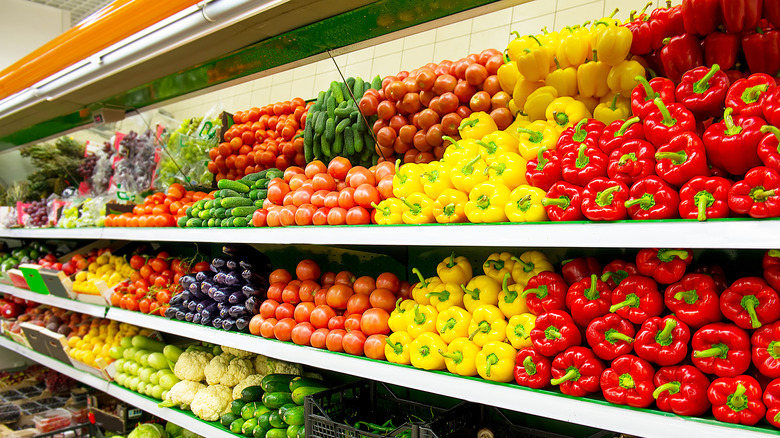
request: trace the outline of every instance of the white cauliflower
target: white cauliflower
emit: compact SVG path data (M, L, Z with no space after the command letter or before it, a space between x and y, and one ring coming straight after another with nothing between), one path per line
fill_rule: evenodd
M260 386L261 383L264 376L257 374L251 374L245 378L240 381L233 389L233 399L236 400L241 398L243 389L247 387L254 386Z
M193 350L182 353L176 363L173 371L175 376L180 379L198 382L202 381L205 377L204 372L205 368L213 358L213 354L198 350Z
M206 379L209 385L220 384L232 387L236 385L242 380L253 373L254 369L252 363L249 359L238 358L226 353L224 353L213 358L206 367L204 371Z
M182 409L188 409L197 393L207 387L199 382L188 381L186 380L181 380L170 389L166 395L165 402L161 403L161 406L166 407L171 407L176 406Z
M255 371L256 373L264 376L270 374L285 374L302 375L303 371L303 368L301 364L287 362L267 357L262 355L257 355L254 362Z
M223 385L214 385L203 388L199 391L194 398L190 406L193 413L201 419L205 421L215 421L219 420L220 416L230 411L230 405L232 401L232 393L231 388Z
M230 347L226 346L222 346L222 351L223 353L227 353L239 358L251 358L255 353L250 352Z

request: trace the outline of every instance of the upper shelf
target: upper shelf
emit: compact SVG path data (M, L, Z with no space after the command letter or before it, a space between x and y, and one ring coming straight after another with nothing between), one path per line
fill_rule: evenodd
M493 224L366 226L315 226L280 228L195 228L183 229L161 228L95 228L73 229L20 229L0 230L0 238L21 238L98 239L190 242L285 244L405 246L540 247L620 248L669 247L741 249L763 249L780 248L780 220L755 220L729 219L702 222L678 220L664 221L627 221L604 223L547 223Z

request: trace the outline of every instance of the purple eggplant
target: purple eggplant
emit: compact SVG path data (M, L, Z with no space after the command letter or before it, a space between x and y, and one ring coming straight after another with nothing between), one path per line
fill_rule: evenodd
M186 308L187 309L190 311L195 311L199 302L199 301L194 300L190 300L187 305Z
M244 304L245 309L251 314L254 315L254 314L258 313L259 309L260 303L259 299L253 296L248 298L247 298Z
M193 318L196 313L194 312L187 312L185 315L185 321L188 322L192 322L193 320Z
M233 304L238 304L242 303L247 299L242 291L238 290L240 291L233 292L228 298L228 303Z
M185 319L186 315L186 313L185 312L181 310L177 310L175 317L176 319L181 321Z
M243 316L236 319L236 323L235 326L237 330L241 331L245 331L247 328L250 322L250 318Z
M201 271L196 274L196 280L200 282L211 280L215 274L215 272L209 271Z
M195 311L200 312L201 312L206 308L210 306L214 301L209 299L205 299L197 304Z
M195 313L193 316L192 321L193 323L198 324L200 323L201 319L202 318L201 313Z
M228 331L233 330L235 327L235 323L236 323L235 319L230 318L226 318L224 319L223 319L221 324L221 328Z
M179 284L185 289L189 289L189 286L193 283L197 282L195 275L189 274L182 276L179 280Z
M168 307L165 311L164 316L169 319L174 319L178 311L182 310L178 307L170 306L172 307Z
M222 318L218 317L217 317L212 320L211 325L216 328L222 328Z
M205 326L211 324L211 317L209 316L205 316L202 314L201 313L200 324Z
M205 308L201 311L201 315L202 319L212 319L219 314L219 311L217 307L217 303L211 303L210 305Z
M244 281L240 272L235 271L231 271L225 274L224 284L231 286L240 285L245 282Z
M218 269L220 269L224 268L227 262L228 261L224 258L220 257L216 257L211 261L211 265Z
M228 310L229 315L233 318L237 318L243 316L244 316L248 313L244 306L235 305L235 306L230 307Z
M223 307L220 311L219 314L220 318L225 318L229 316L229 312L227 307Z
M229 259L227 259L226 262L225 267L230 270L234 270L238 269L239 263L235 260L231 258Z
M183 300L189 298L189 291L185 291L175 295L170 299L169 304L171 306L176 306L182 303Z
M250 270L244 270L241 275L248 283L257 288L266 288L269 286L269 282L267 276L263 276L254 272Z

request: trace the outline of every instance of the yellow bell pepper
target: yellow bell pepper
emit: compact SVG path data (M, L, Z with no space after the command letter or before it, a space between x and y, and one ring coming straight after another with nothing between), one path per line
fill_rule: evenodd
M516 135L513 131L503 130L505 131L496 131L485 136L482 140L478 140L477 143L480 148L480 155L483 155L487 162L490 163L490 159L504 152L516 152L519 141Z
M508 252L503 252L499 253L494 253L489 256L483 264L482 268L485 275L497 282L501 282L507 273L511 273L513 267L515 263L512 254Z
M629 97L634 89L639 83L635 78L637 76L645 77L646 73L645 66L634 60L625 60L612 67L607 77L607 83L610 89L614 93L619 93L624 96Z
M561 68L558 64L558 68L554 70L545 78L545 85L554 87L557 91L559 96L574 96L578 93L577 86L577 69L574 67Z
M487 112L473 112L469 117L463 120L458 128L461 138L466 139L473 139L478 140L491 133L498 130L497 125Z
M470 313L463 308L458 306L452 306L439 313L436 322L436 330L445 342L450 343L457 338L462 337L467 337L469 334L468 329L472 316Z
M433 207L433 211L434 217L437 223L461 223L467 220L464 209L469 197L465 193L455 189L445 189L434 202Z
M605 17L601 19L594 22L593 23L590 29L590 45L593 50L596 50L597 42L602 32L606 30L611 26L615 25L614 21L609 17Z
M512 277L516 283L525 288L529 280L541 272L554 272L553 266L547 258L545 254L539 251L526 251L518 257L514 258L515 264L512 271Z
M521 297L522 290L523 288L517 284L511 284L512 280L510 273L506 273L502 282L502 289L498 296L498 306L506 318L510 318L515 315L528 312L528 308L525 299Z
M614 93L611 97L608 95L603 98L601 103L597 106L594 112L594 118L606 125L608 125L616 120L625 120L630 116L631 112L629 104L626 99L622 99L620 93Z
M505 214L510 222L540 222L548 220L547 213L542 204L542 200L546 195L545 191L529 185L520 185L511 192L509 200L505 207Z
M408 163L400 165L401 160L397 160L395 165L396 171L395 175L393 178L393 193L396 198L399 198L408 196L415 192L422 192L423 188L420 179L421 174L424 172L423 167L415 163Z
M536 121L523 128L518 128L516 131L520 137L520 141L518 147L518 153L527 161L536 157L539 149L544 146L549 150L556 149L558 140L560 136L560 131L552 124L546 121Z
M463 376L477 376L476 360L476 356L482 349L466 337L459 337L448 344L447 349L438 351L445 359L445 363L447 368L451 373Z
M486 380L505 383L514 381L514 376L515 358L517 351L510 345L500 341L488 342L483 346L481 351L476 355L476 365L478 374Z
M567 128L576 124L580 121L593 117L586 107L582 102L576 101L573 97L564 96L556 99L546 108L545 115L548 121L556 124L558 129L562 131Z
M421 181L425 194L432 199L436 199L440 195L443 190L453 187L449 176L449 168L450 167L439 161L432 161L421 175Z
M431 303L426 296L427 293L432 292L434 288L442 283L440 279L437 277L424 278L418 268L414 267L411 271L419 278L419 282L414 285L411 292L412 299L419 304L427 305Z
M437 311L441 312L452 306L462 306L464 293L461 289L459 284L453 283L442 283L435 286L430 292L426 293L425 297L430 300L430 304L436 307Z
M392 333L386 338L385 351L385 356L389 362L405 365L409 365L411 363L410 356L410 344L414 341L406 331L397 331Z
M611 66L615 66L624 61L629 53L632 42L632 33L627 27L623 26L612 25L604 29L597 35L596 40L595 48L602 62Z
M572 66L576 69L579 65L583 64L591 52L590 39L590 33L587 28L582 27L578 28L568 28L572 30L566 35L562 37L556 55L561 65L567 67Z
M512 316L508 321L507 332L507 338L512 346L517 349L527 348L532 347L532 343L530 339L530 333L535 326L536 316L531 313L523 313L521 314Z
M421 192L414 192L405 197L401 197L400 199L402 203L402 221L406 224L418 224L431 223L436 222L433 213L433 200Z
M465 159L471 159L479 155L480 148L475 139L462 139L457 141L448 136L444 136L443 139L452 142L445 150L442 161L447 163L454 164Z
M438 352L446 350L447 345L437 333L424 333L412 341L409 347L411 364L417 368L427 370L442 370L446 368L444 357Z
M538 43L538 45L523 49L516 61L518 71L526 80L533 81L539 81L544 79L549 74L552 61L551 49L545 46L537 37L528 35Z
M515 38L509 42L506 52L506 56L512 61L516 61L525 49L538 45L537 41L530 35L522 36L516 31L512 31L509 35L515 35Z
M597 50L593 50L593 60L585 63L578 67L577 76L578 89L580 94L585 97L595 97L599 98L605 95L609 92L609 88L607 80L611 66L598 60Z
M403 223L402 218L402 202L396 198L389 198L382 201L379 204L371 203L375 210L375 218L378 225L394 225Z
M610 26L617 26L622 25L620 21L614 18L617 13L619 12L619 8L615 8L609 16L602 17L597 23L602 21L605 25Z
M437 274L443 283L466 284L473 276L473 269L468 259L463 256L455 256L454 250L450 255L437 265Z
M546 85L541 81L531 82L520 76L512 92L512 101L519 110L525 110L526 104L529 97L532 94L538 89Z
M469 199L464 208L464 212L471 223L485 223L506 222L507 220L504 210L505 205L509 199L510 189L506 186L500 183L495 183L491 181L486 181L475 185L469 194Z
M473 278L465 285L460 285L465 294L463 299L466 310L473 313L474 309L480 305L486 304L495 306L498 301L498 295L501 289L500 284L491 278L485 275L480 275Z
M530 119L528 118L527 114L521 112L515 113L515 120L503 131L510 135L519 143L519 136L516 129L525 127L531 123ZM511 100L510 104L514 102Z
M412 308L417 304L414 300L399 298L396 302L396 308L392 311L388 320L388 326L392 332L406 332L407 326L405 312Z
M600 102L598 98L594 97L595 96L586 97L580 94L575 96L575 100L582 102L592 114L595 110L595 109Z
M537 89L530 94L527 99L523 110L528 114L529 119L533 121L545 119L545 110L558 96L558 92L556 88L549 86L544 86Z
M473 341L479 346L483 346L492 341L500 342L504 340L506 336L506 332L507 322L499 308L494 305L488 304L481 304L476 307L472 313L472 319L469 326L469 339Z
M488 166L485 170L489 177L488 181L504 186L511 190L521 185L527 184L526 175L526 161L519 154L512 152L505 152L502 154L488 159Z
M510 60L505 52L504 57L504 63L497 71L497 77L502 90L510 94L512 94L519 77L519 73L515 62Z
M450 172L451 182L455 188L466 193L471 192L474 187L479 184L485 182L488 178L485 172L487 164L480 154L470 159L464 159L453 166Z
M411 309L405 312L405 316L407 324L407 331L411 337L416 339L422 334L427 332L436 333L436 319L439 313L433 305L423 305L417 304Z

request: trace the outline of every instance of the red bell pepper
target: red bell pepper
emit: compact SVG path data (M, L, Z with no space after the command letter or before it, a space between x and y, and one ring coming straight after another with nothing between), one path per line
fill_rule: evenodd
M727 288L729 284L726 278L725 273L723 269L720 265L700 265L694 268L693 273L709 275L714 281L718 295Z
M762 0L719 0L721 12L722 12L723 22L726 32L733 33L739 33L745 30L754 28L758 25L762 12Z
M684 276L680 281L668 286L664 293L664 302L671 312L681 321L694 328L698 328L711 323L721 321L723 317L720 310L719 291L714 279L710 275L692 273Z
M624 25L632 32L632 40L630 53L636 55L642 55L649 54L651 51L656 50L662 46L662 42L666 35L666 23L660 20L651 18L642 13ZM656 43L659 46L655 47Z
M771 125L763 125L760 130L761 132L766 134L759 143L757 151L757 155L762 162L764 166L780 172L780 129ZM774 97L778 93L773 93Z
M655 400L652 394L656 388L653 382L655 370L649 362L633 355L623 355L612 361L611 366L602 372L600 379L600 386L605 399L612 403L641 408L649 407Z
M636 76L635 78L639 83L632 92L631 97L631 107L633 115L643 119L651 112L656 111L657 107L654 101L655 98L659 98L667 105L675 102L675 84L669 79L662 77L657 77L649 81L642 76Z
M752 355L752 362L761 374L770 378L776 378L780 377L780 322L776 322L771 324L765 325L759 329L754 331L751 337Z
M780 172L766 167L756 167L747 172L744 179L734 184L729 192L729 208L737 214L748 214L754 218L780 217Z
M674 82L679 83L683 74L688 71L704 64L702 49L698 38L691 34L687 33L671 37L664 40L664 46L660 50L660 60L663 65L666 76Z
M561 134L557 142L556 148L562 156L571 151L577 152L583 144L589 147L593 147L598 146L598 140L605 128L605 124L595 119L583 119L575 125L564 130Z
M611 290L606 283L600 280L596 274L592 275L572 284L568 289L565 300L566 304L575 323L583 327L587 327L592 320L608 313L611 303Z
M688 351L687 346L691 336L689 327L674 316L670 315L663 318L657 317L650 318L643 323L635 338L634 346L635 354L644 359L652 362L660 366L669 366L679 364L685 360Z
M610 361L622 355L630 353L633 348L635 330L632 323L616 314L610 313L600 317L596 318L588 324L585 333L587 343L598 357L606 361Z
M721 23L721 14L718 0L683 0L682 5L682 12L684 27L686 33L704 36L714 33Z
M763 396L763 401L767 408L766 417L767 421L773 426L780 429L780 379L775 379L766 386Z
M591 393L598 392L600 387L600 376L604 369L603 363L595 356L591 350L585 347L573 346L555 357L552 363L552 377L551 384L559 386L560 391L564 394L577 397L581 397Z
M562 155L561 164L561 171L563 180L572 184L583 186L587 185L591 180L597 177L603 177L607 175L608 157L595 145L589 146L582 144L576 149L570 149Z
M557 150L548 150L546 146L542 146L537 152L537 156L526 163L526 179L530 185L534 186L546 191L555 183L562 180L560 156Z
M706 375L696 368L690 365L662 367L657 371L654 377L654 382L656 389L653 394L657 406L661 411L674 413L678 415L697 416L704 414L710 410L711 405L707 396L707 392L710 382Z
M666 144L659 147L655 155L656 163L655 169L658 176L671 185L679 187L686 183L691 179L698 176L710 176L710 169L708 165L705 146L703 142L695 132L683 132L675 136Z
M780 67L780 39L780 31L773 29L764 29L761 27L756 27L754 31L743 33L741 40L742 49L748 66L751 73L764 73L773 76L777 74Z
M636 181L655 173L655 168L656 162L654 158L656 151L652 144L642 139L634 139L625 141L617 148L613 150L610 154L607 170L607 174L610 179L620 181L630 186Z
M521 295L526 301L527 306L531 313L538 315L554 310L565 310L566 306L565 302L567 290L567 286L562 277L555 273L545 271L537 274L529 280Z
M780 290L780 250L774 249L767 250L763 257L762 262L763 274L764 278L769 285L777 291Z
M612 305L609 312L616 313L635 324L641 324L649 318L660 315L664 311L663 296L658 292L656 282L649 278L641 276L630 276L624 280L613 290L612 297Z
M624 203L631 218L637 220L650 220L669 219L678 217L679 197L677 191L672 188L657 176L648 176L634 183L630 190L631 198Z
M671 284L680 280L683 276L688 265L692 262L693 256L692 251L683 249L643 249L638 252L636 260L637 267L640 274L646 276L651 277L660 284Z
M537 389L541 389L550 385L551 375L551 360L531 348L524 348L519 350L516 356L516 365L514 371L515 381L521 386Z
M765 135L760 129L767 124L762 118L751 116L740 116L732 117L732 108L726 108L723 121L713 124L707 128L702 138L706 151L712 165L734 175L743 175L749 170L763 164L757 153L759 144Z
M724 316L743 329L755 329L760 327L764 324L774 323L780 316L780 295L773 289L760 277L745 277L736 281L720 295L720 309Z
M721 114L729 88L730 82L725 73L721 71L719 64L715 64L710 67L698 67L684 73L676 89L675 94L676 101L683 104L688 110L692 112L697 120L705 120Z
M547 191L546 196L542 199L542 203L548 216L551 221L577 221L585 219L581 209L582 199L582 188L564 181L560 181L553 184Z
M629 196L629 189L624 183L602 177L598 177L592 179L586 186L583 192L582 211L583 215L588 219L592 221L609 221L622 220L627 218L627 211L625 206L625 202Z
M705 65L710 66L718 65L723 71L727 71L735 67L739 55L741 50L740 36L736 34L731 34L719 32L715 32L706 36L703 42Z
M686 109L683 105L678 103L664 104L659 97L654 100L657 109L648 113L643 122L646 138L651 143L657 148L670 142L672 138L681 133L696 130L696 121L692 113Z
M754 116L762 117L763 113L763 107L766 96L770 95L776 88L776 83L773 77L767 74L761 73L756 73L751 75L747 78L738 80L732 84L727 94L725 104L727 108L732 108L733 115ZM761 56L767 56L763 52Z
M712 411L715 418L720 421L737 424L754 425L762 419L767 411L763 401L763 394L761 386L755 378L745 375L732 377L722 377L713 381L707 391L708 398L712 405Z
M555 310L539 315L536 320L535 325L529 335L534 349L543 355L548 357L552 357L572 346L580 345L581 341L581 334L579 329L569 314L564 311L559 310Z
M627 120L617 120L606 126L599 140L599 147L605 154L610 155L612 151L619 148L627 141L635 139L644 140L644 129L640 118L636 116Z
M780 28L780 3L774 1L768 0L763 1L763 17L769 20L775 28Z
M666 25L666 37L681 34L685 32L684 21L682 10L682 5L679 4L672 7L672 0L666 0L666 7L659 7L653 10L650 15L650 19L656 19L664 21ZM661 47L662 43L656 48L656 49Z
M706 325L694 333L691 343L693 365L705 373L717 375L719 377L732 377L744 373L751 364L750 341L748 333L744 330L733 324L718 322Z
M571 259L563 260L561 271L564 279L568 285L572 285L594 274L599 274L601 271L601 265L595 257L578 257Z
M714 176L710 177L698 176L692 178L680 188L680 198L681 200L679 210L680 216L685 219L696 219L703 222L709 218L725 218L729 216L728 198L728 194L732 185L731 181L725 178Z
M771 93L767 93L764 98L764 104L762 108L763 116L767 123L776 127L780 125L780 88L775 88Z
M614 289L618 285L626 278L631 275L638 275L638 271L635 264L621 259L616 259L609 263L602 269L601 280L606 282L610 289Z

